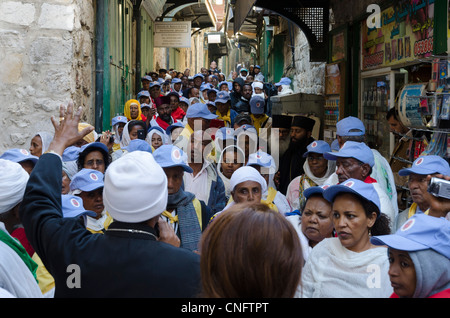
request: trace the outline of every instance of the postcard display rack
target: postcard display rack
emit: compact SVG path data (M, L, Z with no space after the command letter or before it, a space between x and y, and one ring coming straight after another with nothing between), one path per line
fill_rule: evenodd
M339 62L337 63L331 63L326 65L325 76L325 94L324 117L324 140L330 144L336 139L336 124L344 114L345 96L345 62Z
M398 106L400 119L404 125L410 128L412 132L411 136L405 136L413 141L410 153L410 161L411 163L421 155L436 155L444 158L448 160L450 156L450 140L448 136L450 132L450 85L449 64L450 60L447 58L432 59L432 74L431 79L428 83L406 84L400 93Z

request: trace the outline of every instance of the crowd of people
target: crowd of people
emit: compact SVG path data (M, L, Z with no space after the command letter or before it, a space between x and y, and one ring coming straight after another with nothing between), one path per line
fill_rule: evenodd
M272 114L270 96L294 93L287 77L274 84L266 82L258 65L240 68L227 79L214 62L196 74L162 69L142 77L142 89L124 105L123 113L112 118L111 130L98 133L92 125L80 121L82 110L71 103L61 106L59 118L52 117L54 132L37 132L30 141L30 150L17 148L7 150L0 157L0 297L37 298L50 297L285 298L329 298L450 297L450 200L431 195L426 188L432 176L450 181L450 167L445 159L432 155L419 156L412 165L393 170L388 160L365 144L365 128L362 121L352 116L341 119L336 126L336 140L331 144L319 139L314 129L319 125L316 118L305 115ZM400 208L395 179L400 176L406 179L411 204Z

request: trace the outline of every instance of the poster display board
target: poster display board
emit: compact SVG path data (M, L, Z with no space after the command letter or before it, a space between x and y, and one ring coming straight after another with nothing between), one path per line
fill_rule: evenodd
M390 67L400 64L431 56L433 52L434 6L434 0L399 0L393 5L382 11L381 10L380 19L381 24L379 28L374 27L369 29L365 20L361 25L361 50L362 54L361 65L361 71L384 67Z

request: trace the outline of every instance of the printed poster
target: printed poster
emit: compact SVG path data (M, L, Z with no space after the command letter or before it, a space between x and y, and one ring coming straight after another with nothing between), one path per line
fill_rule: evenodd
M381 27L368 29L366 21L362 22L361 47L362 56L361 63L361 70L367 70L391 66L431 56L433 49L434 6L434 0L400 0L394 5L382 11L380 19Z

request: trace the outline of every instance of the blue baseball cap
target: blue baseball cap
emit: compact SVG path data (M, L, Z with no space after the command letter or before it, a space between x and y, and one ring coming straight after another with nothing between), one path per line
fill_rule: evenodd
M323 191L323 197L331 203L339 193L352 193L362 198L370 201L374 203L378 208L378 218L380 214L381 205L379 197L377 192L372 183L366 183L360 180L350 178L342 183L336 185L332 185Z
M32 155L25 149L14 148L6 151L0 156L0 159L8 160L14 162L19 163L27 161L30 161L35 165L39 159L37 156Z
M180 96L179 103L183 102L187 104L188 106L189 104L189 99L183 96Z
M63 151L62 158L63 162L74 161L75 161L78 159L80 151L80 147L73 146L69 146Z
M327 153L331 151L331 149L330 145L326 142L322 140L316 140L318 141L314 141L307 146L307 153L306 151L303 155L303 157L308 157L306 156L310 153L315 153L322 154Z
M229 92L225 91L219 91L217 94L215 101L217 104L217 102L225 104L229 102L231 99Z
M269 154L260 150L259 150L255 153L250 154L246 166L259 166L264 168L259 172L262 174L274 174L277 172L276 169L276 164L273 157Z
M208 90L211 89L211 85L208 83L204 83L206 84L202 84L200 87L200 91Z
M212 92L216 93L216 96L219 91L215 88L211 87L210 90L209 88L207 93L208 95Z
M339 151L340 148L338 139L335 139L331 144L331 151L335 151L335 152Z
M177 77L173 78L171 81L173 84L180 83L182 82L181 79L180 79Z
M336 127L336 135L341 136L361 136L365 134L365 127L362 121L359 119L355 117L349 116L337 122Z
M140 139L134 139L133 141L132 139L126 147L122 147L122 149L129 151L127 152L140 151L145 151L151 153L152 153L152 149L149 143L144 140Z
M183 123L179 122L175 122L175 123L167 127L165 131L167 135L170 135L171 134L173 129L178 128L183 128L185 127Z
M280 82L276 83L275 86L288 85L292 84L291 83L291 81L288 77L285 77L281 78Z
M226 140L227 139L235 139L234 130L233 128L226 127L222 127L218 129L215 135L215 138L218 139Z
M412 173L416 174L425 175L433 174L437 173L445 175L450 175L450 168L448 162L444 159L438 156L434 155L427 155L425 156L421 156L415 160L410 168L406 168L399 170L398 174L401 176L406 176Z
M188 107L186 114L186 118L202 118L212 120L212 119L216 119L218 116L211 113L207 107L206 104L200 103L195 103Z
M228 89L229 87L229 82L225 81L222 81L218 84L219 90L222 85L227 85Z
M140 103L140 107L141 109L146 108L151 108L151 106L150 105L146 103L142 103L141 105Z
M255 165L265 167L270 167L273 159L272 156L265 152L259 150L255 153L253 153L249 155L248 161L246 165L249 166Z
M248 70L245 68L241 68L240 71L241 72L245 71L246 72L248 73Z
M249 131L251 133L257 134L257 132L256 128L252 125L248 124L246 124L239 126L236 130L235 128L234 135L236 136L240 136L238 135L247 131Z
M62 211L64 219L65 218L67 218L83 216L87 215L92 217L96 217L98 215L94 212L89 210L85 210L83 203L82 198L77 196L71 195L61 195Z
M397 230L395 234L387 235L375 236L371 238L371 243L375 245L386 245L391 248L404 251L418 251L427 249L431 249L445 256L450 259L450 222L444 218L430 216L423 213L417 213L411 217Z
M163 145L154 151L153 155L155 160L162 168L177 167L177 166L182 167L184 171L192 174L193 170L187 163L187 155L179 148L175 146L171 145Z
M260 69L262 68L258 65L255 65L254 68L256 68Z
M332 185L325 185L317 186L313 186L306 189L303 192L304 197L308 200L311 195L318 193L322 195L325 190L331 186Z
M150 97L149 91L147 90L144 90L140 91L137 95L137 99L138 99L143 96L148 97Z
M252 115L253 114L263 114L264 112L265 101L264 98L258 95L252 96L249 102Z
M95 190L99 188L104 187L104 174L99 171L92 169L88 169L84 168L74 175L70 184L70 190L72 191L76 190L80 190L84 192L89 192Z
M150 83L150 87L148 88L151 88L155 86L161 87L161 83L158 81L154 81Z
M149 135L152 130L156 130L160 132L164 135L166 134L164 129L159 126L152 126L148 129L147 134Z
M121 123L121 122L126 124L128 121L126 117L124 116L117 116L113 118L112 119L112 126L117 125L115 124Z
M109 151L106 145L100 142L93 142L82 146L80 149L80 153L81 153L88 149L95 148L100 150L106 153L107 155L109 152Z
M201 77L203 81L204 77L201 73L198 73L196 74L191 78L194 79L197 77Z
M324 158L328 160L337 160L337 158L354 158L364 163L366 163L373 167L375 163L374 156L372 151L365 143L361 142L348 141L336 152L330 152L324 153Z
M147 75L146 75L142 77L141 76L141 81L142 81L146 80L151 82L152 80L151 76Z
M207 101L206 104L207 105L209 105L215 107L217 110L217 105L216 107L215 102L211 101Z

